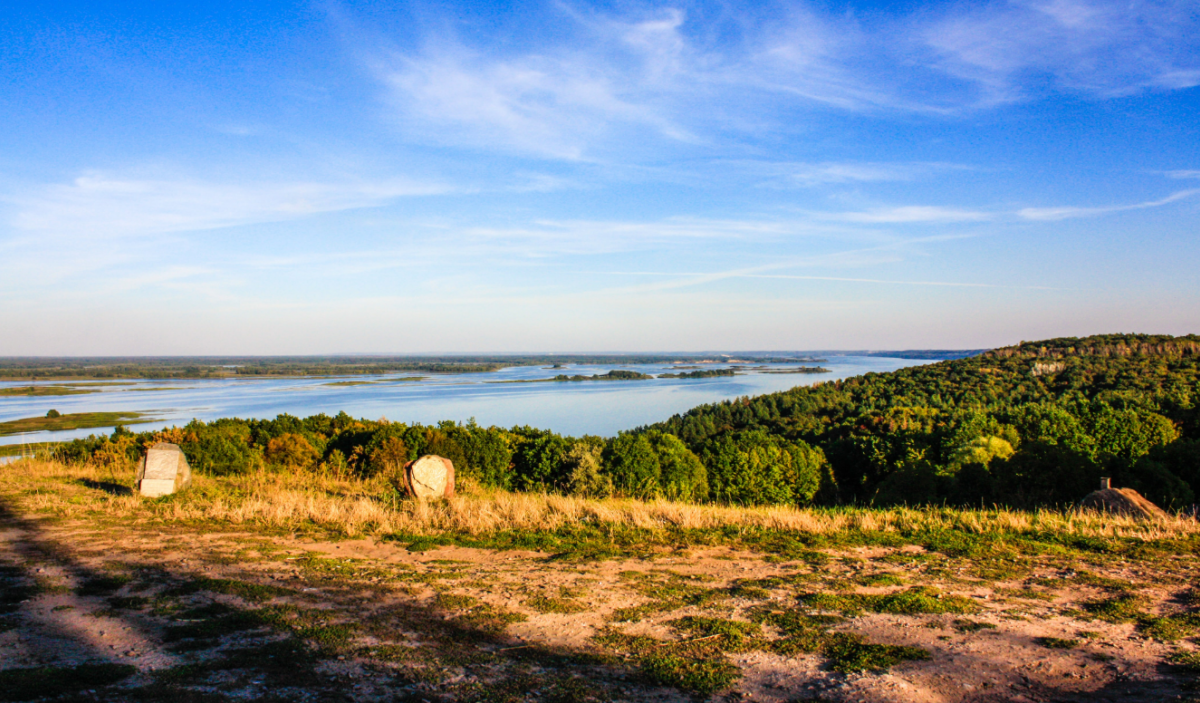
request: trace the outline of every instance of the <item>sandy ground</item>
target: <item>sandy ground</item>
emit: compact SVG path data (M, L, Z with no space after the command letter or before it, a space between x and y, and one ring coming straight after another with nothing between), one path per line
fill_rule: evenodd
M675 642L684 636L669 625L676 618L697 614L744 621L753 607L795 608L799 592L884 593L926 584L971 600L979 610L969 615L863 613L835 625L833 630L858 633L873 643L918 647L930 652L927 661L903 661L885 670L839 673L819 653L785 656L767 651L729 652L726 656L742 673L731 687L707 696L713 700L938 702L975 701L1155 701L1193 699L1195 680L1164 663L1173 652L1197 650L1196 639L1158 640L1140 633L1137 625L1091 618L1080 605L1112 594L1113 587L1076 582L1074 568L1049 560L1016 578L989 581L955 574L953 564L932 574L919 548L828 551L824 564L780 561L718 547L663 554L659 558L566 563L541 553L444 547L424 552L370 539L330 542L248 533L196 534L182 528L130 526L96 529L84 523L60 522L49 525L10 519L0 533L0 558L8 567L6 586L11 611L0 634L0 672L101 662L132 665L139 673L119 684L67 699L122 700L140 687L176 701L182 689L224 700L269 698L329 700L455 700L471 698L514 670L534 680L552 670L605 681L599 691L578 695L576 699L685 700L698 697L643 680L627 655L599 647L593 637L610 630ZM175 671L265 635L260 631L228 633L209 648L182 649L166 640L171 627L189 624L185 609L213 603L241 609L283 604L325 613L329 622L359 626L349 643L323 651L311 662L321 679L283 694L251 665L172 689L155 672ZM453 620L455 607L437 604L449 596L467 596L494 609L524 616L494 636L453 646L481 650L494 658L487 666L452 664L427 680L396 674L405 665L436 667L448 649L426 646L433 639L418 623ZM1182 597L1196 580L1196 564L1189 556L1161 566L1118 562L1085 565L1095 577L1130 581L1153 614L1187 613ZM639 574L725 589L747 579L781 578L792 582L751 598L730 597L702 605L683 605L625 622L614 621L614 613L652 600L636 586ZM276 587L266 598L199 590L168 598L172 584L203 577ZM562 655L602 652L608 656L607 670L561 663ZM541 612L529 602L538 596L567 600L580 612ZM402 666L370 654L382 645L405 646L411 653ZM883 586L853 585L885 572L903 583ZM1041 637L1076 641L1072 648L1053 648ZM122 598L142 599L139 605L113 606ZM547 697L529 688L526 699Z

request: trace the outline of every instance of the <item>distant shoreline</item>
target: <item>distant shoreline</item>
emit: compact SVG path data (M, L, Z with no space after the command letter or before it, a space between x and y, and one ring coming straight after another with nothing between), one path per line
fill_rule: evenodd
M896 352L876 351L744 353L619 354L554 354L387 356L357 355L333 356L153 357L0 357L0 382L29 383L137 379L153 380L266 379L286 377L321 378L409 373L445 374L488 373L511 367L562 365L619 365L646 364L681 365L786 363L799 364L829 362L828 356L864 356L935 360L948 360L977 355L983 350L909 350Z

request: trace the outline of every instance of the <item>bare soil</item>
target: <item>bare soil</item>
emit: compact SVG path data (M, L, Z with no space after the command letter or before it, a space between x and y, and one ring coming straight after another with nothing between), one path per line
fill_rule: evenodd
M1034 557L982 575L973 564L914 547L827 550L801 561L716 547L663 551L645 559L566 561L547 553L443 547L415 553L399 543L372 540L320 541L291 535L209 531L157 524L98 525L80 520L38 521L7 514L0 525L0 700L330 700L495 701L708 700L799 701L1184 701L1196 696L1196 674L1167 663L1174 654L1196 651L1196 561L1188 554L1153 563ZM828 650L794 651L778 646L785 634L768 619L750 640L687 631L679 622L688 616L747 624L767 611L828 616L827 633L857 634L864 643L918 648L894 663L842 664ZM918 591L961 612L855 612L806 605L814 595L867 597ZM1132 602L1141 614L1127 622L1096 604ZM1177 631L1155 633L1146 617L1173 616ZM614 635L650 638L625 647ZM698 661L696 679L684 675Z

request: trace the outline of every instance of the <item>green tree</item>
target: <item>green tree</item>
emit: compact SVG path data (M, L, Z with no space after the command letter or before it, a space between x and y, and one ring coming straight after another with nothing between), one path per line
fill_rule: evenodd
M604 452L604 465L606 473L612 478L616 491L623 496L646 499L658 496L661 490L660 481L661 468L655 448L646 435L626 432L620 434L609 443Z
M659 495L670 500L699 502L707 499L709 492L706 468L701 460L675 435L651 429L646 435L656 454L659 466Z

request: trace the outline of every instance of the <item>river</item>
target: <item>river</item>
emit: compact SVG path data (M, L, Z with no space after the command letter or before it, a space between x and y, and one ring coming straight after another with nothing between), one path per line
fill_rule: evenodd
M695 379L658 379L637 381L527 382L561 374L600 375L617 368L655 375L677 370L665 364L620 365L566 365L562 368L512 367L489 373L457 374L405 374L341 377L236 378L213 380L136 380L105 382L122 385L79 385L97 391L78 395L27 397L0 397L0 421L43 416L52 408L63 414L123 410L145 413L155 421L129 426L136 431L181 425L192 419L211 420L224 417L272 418L284 412L299 417L344 411L355 417L430 424L443 420L465 421L473 417L480 425L529 425L571 435L595 434L609 437L620 431L663 420L701 404L785 390L797 386L928 363L924 360L858 356L829 356L818 364L832 372L817 374L764 373L756 367L740 370L736 376ZM0 437L0 445L28 442L55 441L110 432L112 427ZM32 385L77 385L72 382L43 381ZM0 387L29 386L27 382L0 382ZM762 365L769 368L794 368L797 364ZM702 368L724 368L728 364L704 364Z

